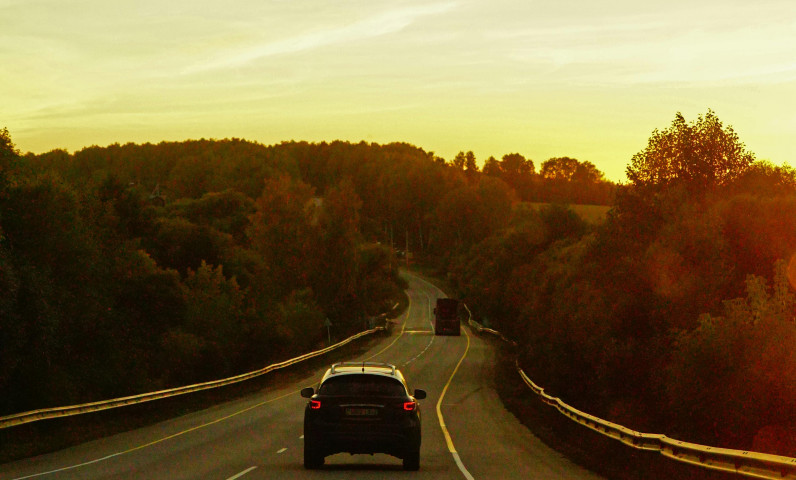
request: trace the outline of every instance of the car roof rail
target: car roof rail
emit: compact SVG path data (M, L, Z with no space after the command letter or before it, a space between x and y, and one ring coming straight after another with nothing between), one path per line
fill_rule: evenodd
M361 367L363 372L364 372L365 367L376 367L385 368L389 369L392 376L396 376L396 369L395 365L387 363L381 362L366 362L368 361L358 362L349 361L347 362L340 362L336 363L331 366L331 374L338 373L336 368L345 367Z

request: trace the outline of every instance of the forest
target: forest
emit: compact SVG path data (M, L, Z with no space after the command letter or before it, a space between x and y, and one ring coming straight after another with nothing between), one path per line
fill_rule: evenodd
M471 153L461 153L451 163L411 145L288 142L272 147L237 139L94 146L70 154L64 150L21 155L6 129L0 131L0 358L0 414L111 398L235 375L327 345L328 335L337 340L368 328L370 318L390 309L402 294L396 250L442 251L487 235L500 226L491 219L494 206L507 213L519 197L506 181L524 185L523 195L569 195L564 175L575 175L583 186L577 195L607 201L614 191L592 164L566 158L548 179L535 176L532 162L515 153L493 163L493 176L482 180ZM461 215L450 209L475 208Z
M587 225L565 208L552 206L530 216L516 209L505 227L450 260L449 268L460 292L483 322L518 342L522 367L546 392L592 414L641 432L662 433L677 439L723 447L796 456L796 246L796 170L754 159L730 126L724 126L711 110L690 124L679 113L668 129L653 131L646 147L634 156L627 167L628 184L619 188L606 222L595 227Z
M385 310L402 294L398 267L409 259L430 265L447 278L478 319L516 341L522 367L552 394L581 409L639 431L662 433L684 440L796 456L796 297L796 170L755 159L733 131L709 111L690 124L678 113L669 128L653 131L645 148L628 160L626 185L609 182L594 164L562 155L536 164L517 152L479 162L469 150L447 160L408 143L288 142L269 146L238 139L93 146L72 153L57 150L38 155L18 153L7 130L0 131L0 323L0 414L113 397L241 373L324 344L328 318L338 339L366 328L368 318ZM608 218L599 223L584 221L570 206L585 204L609 206Z

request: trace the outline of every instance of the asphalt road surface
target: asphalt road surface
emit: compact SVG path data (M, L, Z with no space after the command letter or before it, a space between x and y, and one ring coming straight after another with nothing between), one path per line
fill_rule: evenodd
M491 346L463 327L461 336L433 336L431 321L433 304L442 291L418 277L407 274L410 304L391 335L354 360L367 360L394 363L403 371L411 389L422 388L428 392L428 398L421 402L422 422L422 444L419 472L404 472L400 459L385 455L359 455L339 454L328 457L322 470L304 471L302 428L305 400L298 395L301 388L316 385L324 370L319 370L287 386L262 391L254 395L147 427L102 439L50 454L0 466L0 479L183 479L230 480L336 478L381 479L387 478L450 479L597 479L602 478L576 465L538 440L504 408L494 388L494 352Z

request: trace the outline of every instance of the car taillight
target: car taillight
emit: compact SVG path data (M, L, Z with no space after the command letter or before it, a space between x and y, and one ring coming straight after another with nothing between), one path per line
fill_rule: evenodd
M316 410L321 408L321 402L317 400L310 400L310 408Z
M403 405L404 410L407 411L414 411L417 407L417 403L413 401L409 402L405 402Z

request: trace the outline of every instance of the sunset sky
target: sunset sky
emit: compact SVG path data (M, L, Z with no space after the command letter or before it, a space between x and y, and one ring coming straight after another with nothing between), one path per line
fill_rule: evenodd
M458 151L473 150L480 164L488 157L517 152L539 164L553 156L569 156L594 163L609 179L622 181L631 156L644 148L652 130L667 128L679 110L690 121L711 108L726 125L732 125L751 152L776 164L796 164L796 4L792 0L640 2L636 0L591 1L475 0L249 0L227 1L179 0L0 0L0 128L7 127L20 151L39 153L61 147L73 152L86 146L116 143L236 137L268 144L289 140L328 141L408 142L451 160Z

